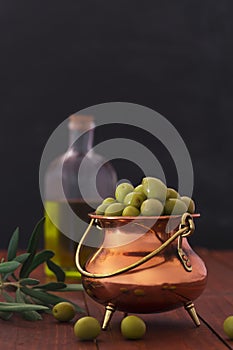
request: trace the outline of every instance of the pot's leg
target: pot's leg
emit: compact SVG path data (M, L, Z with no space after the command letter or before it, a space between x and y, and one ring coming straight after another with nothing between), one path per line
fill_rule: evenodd
M115 310L115 308L114 304L110 303L106 306L105 311L105 313L103 322L102 326L102 330L106 330L108 326L113 314Z
M200 322L195 309L194 305L192 301L189 302L184 305L185 309L188 313L192 319L194 323L196 326L200 326Z

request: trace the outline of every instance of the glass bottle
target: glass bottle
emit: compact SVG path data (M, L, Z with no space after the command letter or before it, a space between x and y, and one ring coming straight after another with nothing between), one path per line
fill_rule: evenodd
M75 256L78 240L82 235L84 231L84 226L89 220L88 213L93 212L100 203L100 198L93 189L93 183L95 182L98 191L102 198L113 196L117 180L116 172L110 163L105 161L103 157L95 153L92 148L93 147L94 131L95 126L93 116L75 115L70 115L68 124L69 132L69 147L66 153L53 160L49 166L45 176L45 219L44 241L45 249L53 250L55 254L53 261L63 268L67 277L75 277L79 276L75 263ZM46 265L45 271L48 276L53 275ZM77 222L77 217L83 220ZM83 198L83 192L85 195L85 201ZM86 161L81 164L84 159Z

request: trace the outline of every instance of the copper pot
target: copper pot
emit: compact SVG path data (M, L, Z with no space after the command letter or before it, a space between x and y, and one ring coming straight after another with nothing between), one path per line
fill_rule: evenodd
M106 329L113 312L117 309L126 313L153 313L167 311L184 306L197 326L200 325L193 302L203 291L206 285L207 273L205 265L201 258L191 249L186 237L194 232L193 218L198 217L198 214L192 215L186 213L182 216L139 217L109 217L90 214L92 220L77 249L76 260L77 267L81 274L83 286L89 296L106 307L105 317L102 328ZM94 250L87 259L87 250L83 243L93 223L99 225L104 231L104 241L100 248Z

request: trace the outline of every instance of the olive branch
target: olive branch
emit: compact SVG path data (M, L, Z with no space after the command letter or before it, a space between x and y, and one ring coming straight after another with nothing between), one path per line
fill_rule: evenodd
M29 239L26 253L17 255L19 236L19 229L17 228L13 233L9 242L6 262L2 257L0 264L0 295L5 301L0 303L0 319L9 320L15 311L21 314L23 318L32 321L42 319L41 312L51 313L51 308L56 304L63 301L68 301L73 304L77 312L85 312L78 305L66 299L50 293L56 291L62 292L84 290L81 284L65 284L65 274L61 267L51 260L55 254L52 250L44 250L37 252L40 237L43 233L43 227L45 218L42 218L36 225ZM50 282L42 285L39 280L30 277L30 274L40 265L46 263L49 269L53 272L56 277L57 282Z

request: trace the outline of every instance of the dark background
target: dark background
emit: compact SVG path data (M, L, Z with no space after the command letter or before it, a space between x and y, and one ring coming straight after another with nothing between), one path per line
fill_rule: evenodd
M200 245L212 248L233 248L232 173L233 53L233 2L229 0L208 0L119 1L62 1L0 0L0 34L1 38L0 67L0 104L1 196L0 247L5 247L14 228L19 225L21 232L21 246L25 247L25 242L37 220L44 214L39 192L38 173L40 159L45 143L55 128L72 113L95 104L113 101L131 102L147 106L157 111L167 118L179 132L188 147L193 162L195 179L194 197L202 217L197 223L197 229L191 241L193 245ZM96 131L96 143L111 135L112 129ZM118 176L123 178L128 176L131 169L119 162ZM133 131L128 130L127 136ZM135 180L138 175L135 170Z

